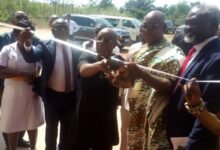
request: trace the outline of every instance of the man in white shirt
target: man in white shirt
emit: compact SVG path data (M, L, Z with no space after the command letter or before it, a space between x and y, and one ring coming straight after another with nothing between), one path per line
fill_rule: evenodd
M41 79L38 85L35 89L42 97L44 104L45 108L46 130L46 150L55 150L58 130L58 123L60 123L60 133L59 150L66 150L68 146L69 131L73 122L73 114L75 109L76 99L77 82L78 72L77 68L78 60L80 53L64 45L55 42L51 40L47 41L36 46L36 48L32 48L31 43L31 33L27 30L25 30L20 33L23 34L23 41L19 45L20 49L22 49L22 54L25 60L30 63L42 60L42 72ZM52 25L52 32L55 38L65 41L69 38L68 37L69 29L67 23L62 19L56 19Z
M73 40L74 36L74 35L80 28L78 24L74 21L71 19L71 14L67 14L66 16L66 20L65 21L67 22L69 29L69 39L72 40Z

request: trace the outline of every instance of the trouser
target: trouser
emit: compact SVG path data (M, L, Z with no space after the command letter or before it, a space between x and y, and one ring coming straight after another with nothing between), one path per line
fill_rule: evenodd
M90 146L86 146L85 143L81 143L83 144L79 144L82 146L77 150L112 150L112 145L104 145L101 143L98 145Z
M58 127L58 123L60 123L60 134L59 149L62 150L66 150L68 147L68 137L70 132L71 125L73 121L73 115L75 107L75 101L76 93L74 92L67 93L61 92L57 92L49 88L47 88L46 95L46 99L44 102L45 110L46 130L46 138L45 136L46 144L46 150L56 150L57 144L56 142L57 138Z

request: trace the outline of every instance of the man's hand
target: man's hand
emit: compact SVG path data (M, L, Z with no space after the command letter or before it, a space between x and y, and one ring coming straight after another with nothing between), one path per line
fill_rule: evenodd
M127 69L129 74L131 78L135 79L139 79L142 78L143 72L144 71L140 69L136 63L131 62L127 64Z
M103 71L104 72L108 69L107 60L106 59L102 59L102 60L97 62L96 64L98 68L98 71Z
M24 43L26 47L27 46L31 46L32 44L33 35L30 30L30 28L29 28L22 30L19 35L18 38L18 45L20 49L23 49L24 47Z
M124 66L125 62L124 61L117 58L113 56L109 59L108 59L107 63L108 67L110 70L114 70L115 71Z
M196 78L192 78L190 82L186 83L183 87L183 91L185 95L186 102L191 106L195 106L199 104L200 102L201 93L200 90L199 85L200 84L196 83Z

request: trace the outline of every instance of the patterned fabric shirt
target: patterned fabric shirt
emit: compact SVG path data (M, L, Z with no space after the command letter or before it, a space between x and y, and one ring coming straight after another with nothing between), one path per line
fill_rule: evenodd
M166 106L168 102L169 98L169 94L160 93L160 91L157 91L141 79L139 79L134 81L134 86L131 90L129 94L128 99L130 107L131 119L129 127L128 138L128 142L129 150L169 150L171 149L166 136ZM164 39L161 43L155 46L150 47L146 44L142 45L139 51L133 55L132 59L135 63L151 68L169 73L174 75L178 74L185 57L182 51ZM174 82L177 79L157 73L149 72L158 77L166 78Z

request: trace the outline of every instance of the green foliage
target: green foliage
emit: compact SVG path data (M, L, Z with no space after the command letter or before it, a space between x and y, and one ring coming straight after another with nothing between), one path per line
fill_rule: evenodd
M113 3L112 5L112 0L101 0L99 4L99 7L104 8L114 7Z
M183 1L176 4L177 5L172 5L168 7L163 8L165 9L165 12L167 19L172 20L177 26L180 25L184 24L185 19L187 14L189 11L191 7L190 6L186 1Z
M85 14L101 14L119 16L125 16L134 17L140 20L143 20L143 17L150 11L156 9L165 12L167 19L174 21L176 25L180 25L184 23L185 18L190 8L190 6L185 0L175 5L160 7L155 7L152 3L156 0L128 0L122 8L118 9L112 4L112 0L102 0L99 2L96 0L90 0L88 5L77 6L73 4L67 4L63 2L66 0L50 0L49 3L43 3L35 2L32 0L0 0L0 21L6 22L10 22L12 16L15 11L22 10L28 13L29 17L35 24L42 26L47 26L47 21L50 15L55 14L61 16L66 13Z
M136 18L139 19L141 19L142 20L145 15L150 11L156 7L153 4L154 0L128 0L130 1L126 2L124 9L126 11L131 15Z

